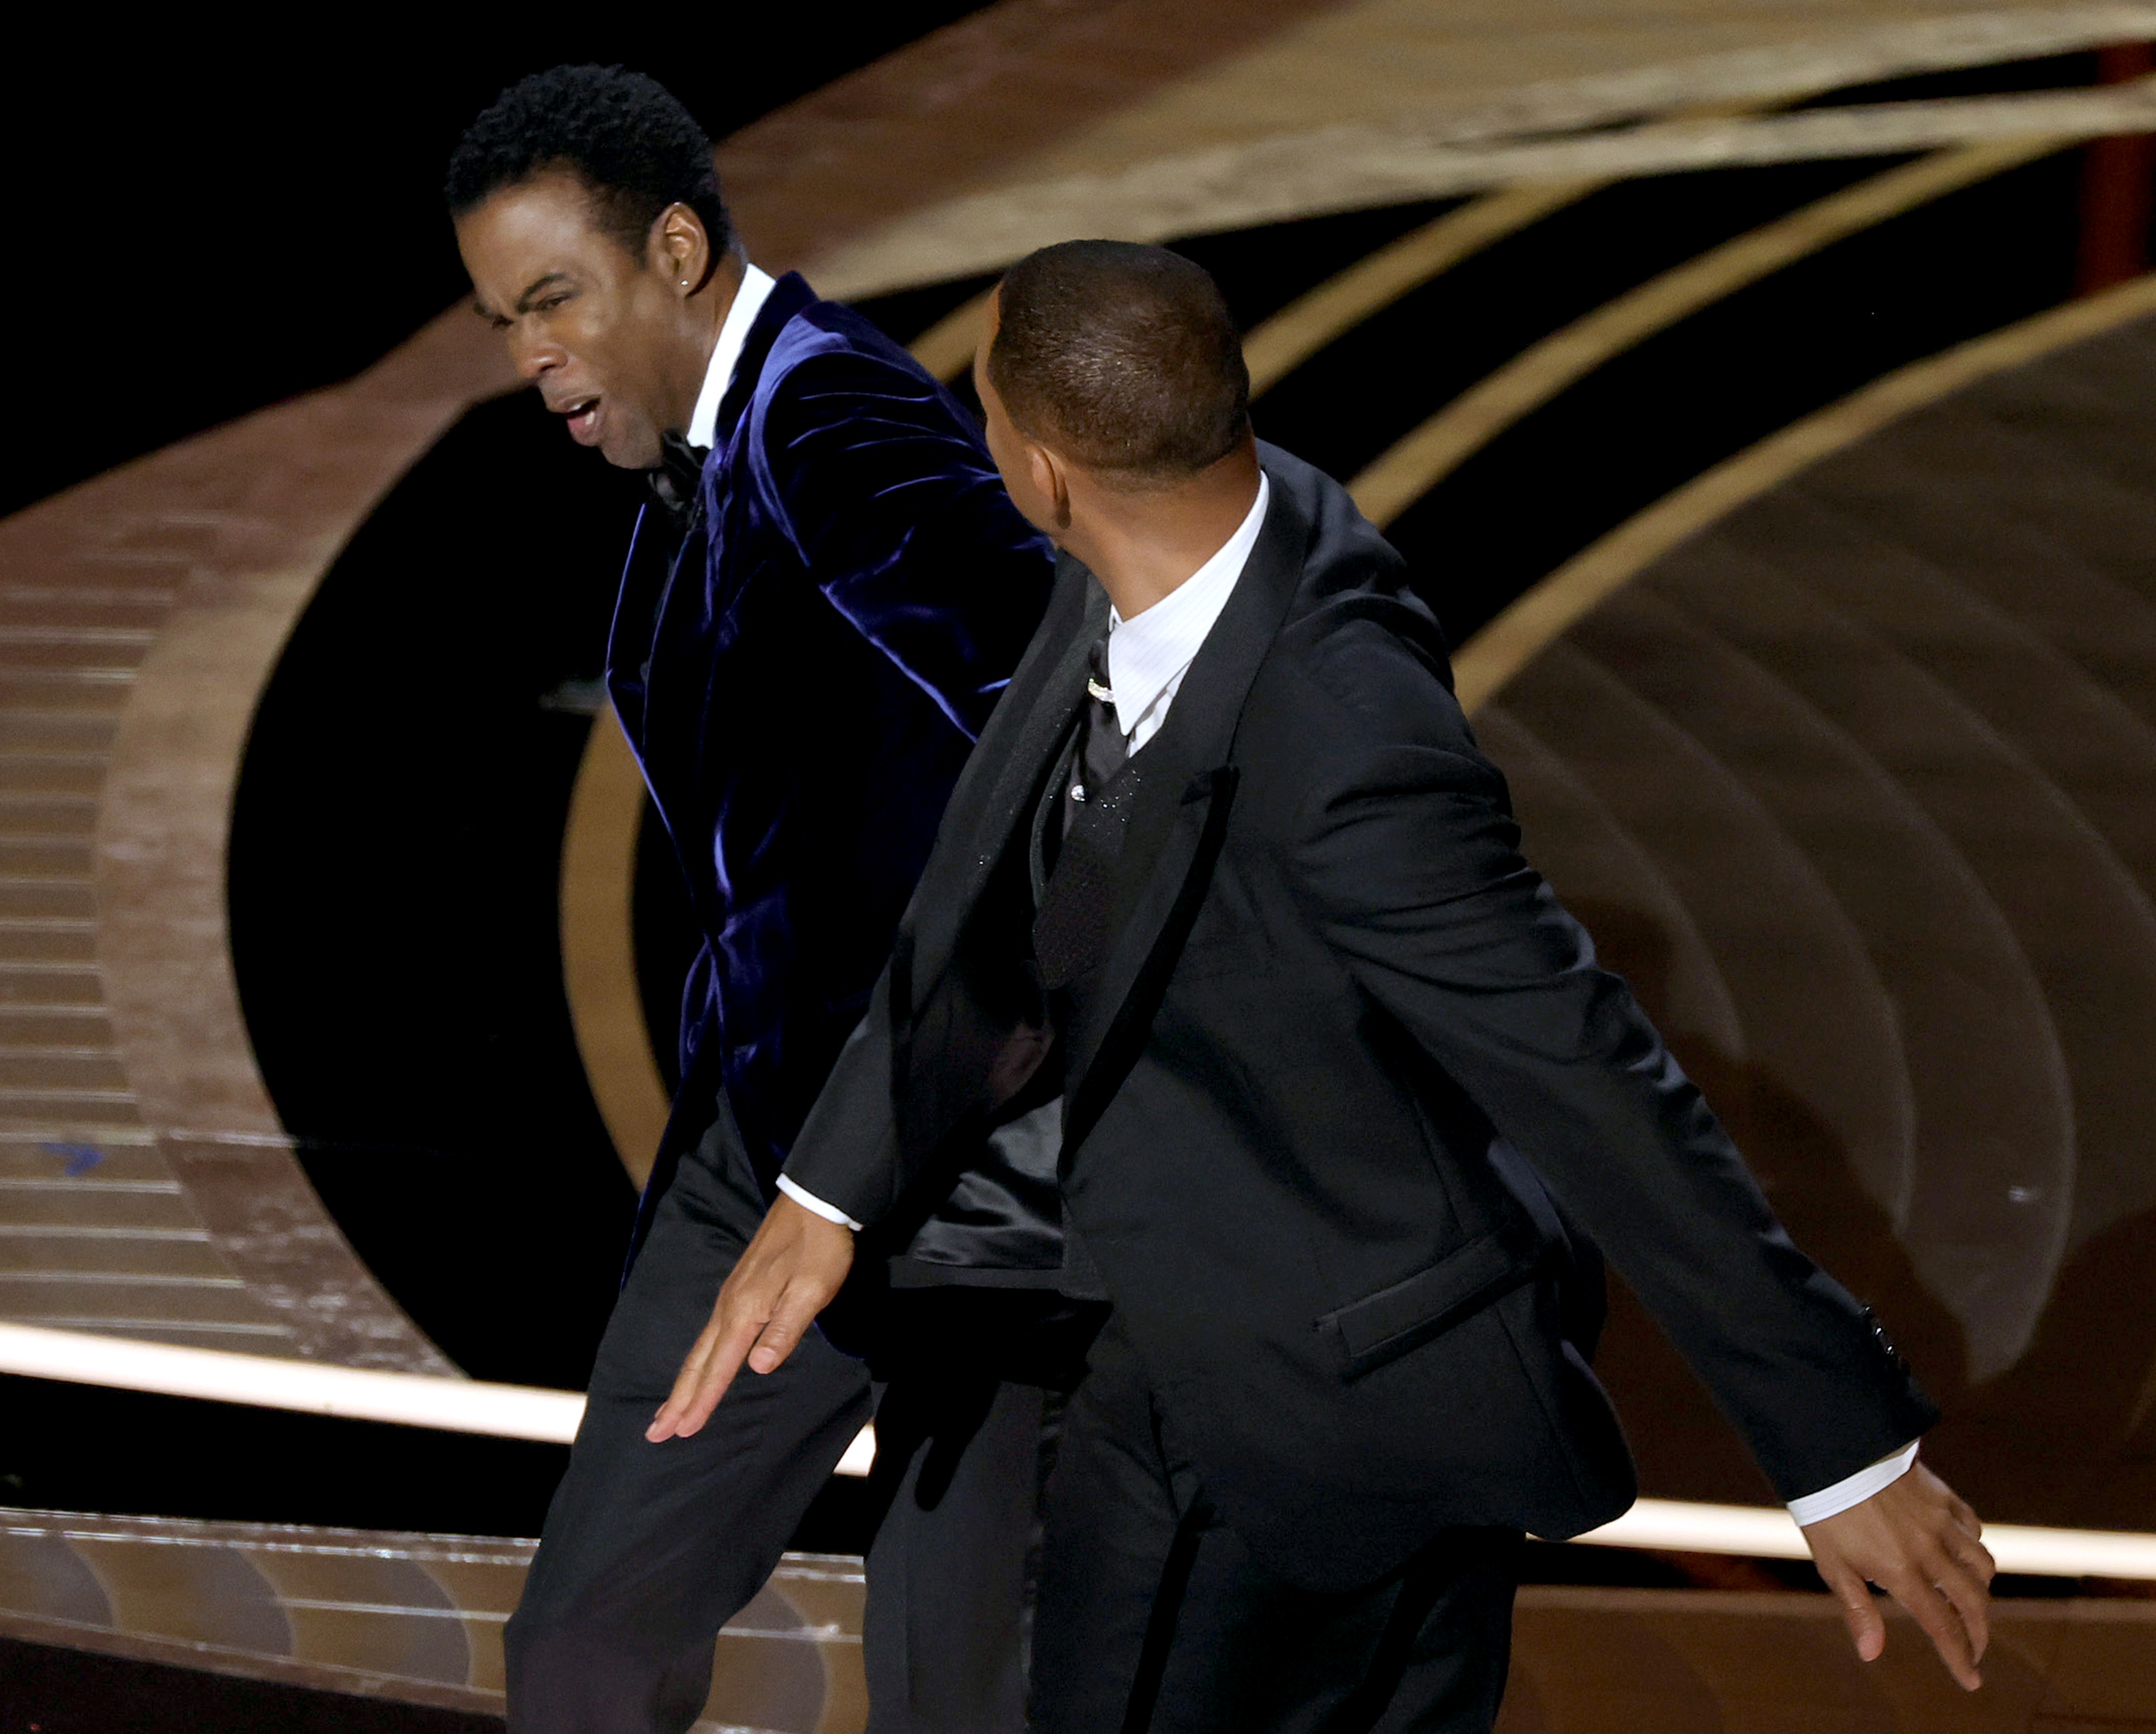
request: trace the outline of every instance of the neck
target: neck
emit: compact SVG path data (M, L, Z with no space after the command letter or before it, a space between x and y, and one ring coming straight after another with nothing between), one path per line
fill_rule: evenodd
M1070 524L1057 540L1098 577L1120 617L1128 621L1186 583L1234 535L1254 505L1260 474L1255 446L1247 440L1240 449L1183 483L1142 495L1111 490L1089 478L1072 478Z
M745 255L735 249L721 258L705 280L681 305L687 340L685 358L668 432L685 435L705 382L722 328L745 280L747 264Z

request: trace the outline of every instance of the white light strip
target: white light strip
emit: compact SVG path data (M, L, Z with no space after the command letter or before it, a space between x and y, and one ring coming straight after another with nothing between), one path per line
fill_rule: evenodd
M1810 1553L1796 1523L1783 1509L1700 1504L1644 1498L1614 1522L1572 1539L1587 1545L1775 1558L1807 1558ZM1988 1524L1982 1536L2001 1572L2029 1575L2156 1581L2156 1534Z
M873 1425L864 1427L848 1447L834 1470L836 1475L852 1477L865 1477L870 1474L876 1449Z
M8 1323L0 1323L0 1372L208 1400L249 1404L356 1419L558 1444L572 1442L586 1405L581 1393L362 1368ZM865 1476L874 1453L873 1433L865 1428L849 1448L836 1472Z
M582 1394L551 1389L371 1370L0 1322L0 1372L345 1418L565 1444L572 1439L585 1405ZM1642 1499L1620 1519L1574 1539L1587 1545L1775 1558L1807 1557L1801 1534L1785 1510ZM2002 1571L2025 1574L2156 1581L2156 1534L1989 1526L1983 1536ZM873 1429L863 1429L836 1467L839 1475L865 1476L875 1455Z
M565 1444L572 1439L585 1404L581 1393L370 1369L0 1322L0 1371L25 1376L442 1429Z

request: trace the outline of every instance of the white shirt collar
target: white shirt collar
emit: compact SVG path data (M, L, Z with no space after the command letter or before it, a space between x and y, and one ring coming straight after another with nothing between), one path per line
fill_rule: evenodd
M1111 610L1107 652L1108 673L1119 725L1137 747L1141 721L1151 721L1147 738L1161 720L1147 715L1173 696L1174 690L1221 613L1260 534L1269 499L1270 482L1261 471L1256 497L1245 518L1224 544L1190 577L1165 597L1127 622Z
M750 263L722 325L685 434L690 444L708 451L714 444L716 423L721 404L730 385L749 331L776 284L773 276Z

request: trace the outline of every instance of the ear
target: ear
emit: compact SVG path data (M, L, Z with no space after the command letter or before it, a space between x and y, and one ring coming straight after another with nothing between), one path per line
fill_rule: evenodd
M1029 479L1038 495L1050 504L1053 533L1067 530L1071 521L1070 477L1063 461L1050 449L1029 440L1025 443Z
M662 212L653 225L649 246L649 264L685 296L702 288L713 263L710 240L701 220L688 205L676 202Z

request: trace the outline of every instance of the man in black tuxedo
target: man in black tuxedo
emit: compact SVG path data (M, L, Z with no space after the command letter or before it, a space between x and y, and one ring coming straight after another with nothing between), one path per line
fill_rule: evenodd
M1445 641L1396 556L1332 480L1250 436L1240 346L1216 290L1198 268L1156 249L1080 242L1033 255L1006 276L978 377L992 451L1016 503L1063 551L1050 613L961 782L878 994L788 1157L788 1183L684 1367L659 1427L690 1432L742 1362L767 1375L837 1288L855 1251L906 1235L965 1167L967 1140L1050 1075L1066 1091L1060 1196L1114 1308L1073 1403L1050 1498L1033 1711L1041 1734L1138 1730L1486 1730L1496 1715L1521 1532L1563 1537L1615 1517L1635 1495L1630 1456L1589 1363L1602 1312L1599 1247L1606 1247L1743 1432L1799 1521L1866 1656L1884 1642L1866 1578L1906 1603L1963 1685L1977 1684L1991 1567L1973 1513L1913 1457L1935 1414L1864 1311L1789 1241L1715 1120L1619 981L1522 857L1502 777L1480 752L1451 691Z
M874 1734L1017 1733L1023 1720L1021 1603L1036 1508L1045 1379L1058 1377L1057 1332L1087 1323L1057 1297L1060 1244L1024 1213L965 1270L901 1270L855 1308L853 1358L819 1336L779 1376L742 1390L697 1439L647 1437L651 1414L773 1195L790 1141L867 1001L961 766L1041 618L1052 582L1048 546L1014 510L966 410L865 319L754 267L733 235L703 132L660 85L619 68L564 67L521 81L474 122L451 162L446 194L478 304L571 437L652 480L623 575L607 657L608 692L677 859L704 944L683 994L680 1088L638 1218L633 1264L597 1357L586 1413L506 1641L510 1726L519 1734L653 1734L689 1728L706 1701L718 1628L754 1595L871 1408L871 1366L886 1379L874 1490L891 1508L870 1554L866 1649ZM976 1142L969 1221L1006 1196L1053 1189L1053 1117L1039 1109ZM959 1318L973 1352L952 1357L937 1338Z

